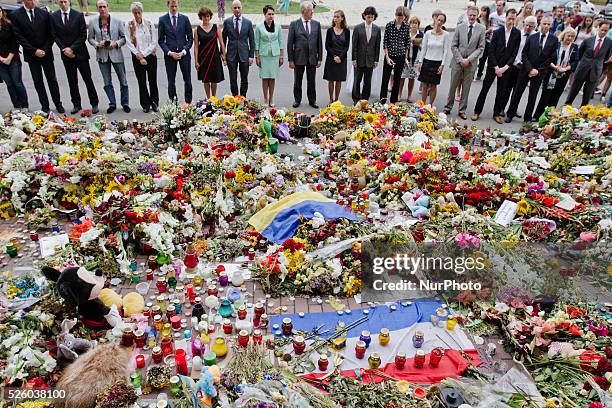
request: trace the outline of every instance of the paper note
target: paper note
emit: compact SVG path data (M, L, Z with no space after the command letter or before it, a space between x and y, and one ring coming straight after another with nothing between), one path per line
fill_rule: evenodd
M500 207L497 212L495 218L495 222L503 226L507 226L514 218L518 209L518 205L514 202L507 200L505 200Z
M528 158L529 161L536 164L540 167L544 169L548 169L552 166L546 161L546 158L539 156L532 156Z
M583 175L588 175L593 174L595 173L596 165L589 165L587 166L577 166L571 169L571 173Z
M567 211L570 211L574 209L576 205L576 204L575 200L568 194L562 193L559 195L561 196L561 200L560 202L556 204L556 206L563 209Z
M69 239L68 235L64 233L65 234L54 235L40 238L39 242L40 246L41 256L44 258L51 256L55 253L55 247L59 245L63 248L67 244L69 243Z

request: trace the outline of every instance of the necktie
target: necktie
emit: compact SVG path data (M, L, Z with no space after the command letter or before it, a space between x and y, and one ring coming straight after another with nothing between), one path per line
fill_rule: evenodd
M34 10L32 9L29 10L31 22L34 22Z
M469 27L468 35L467 39L468 37L468 45L470 41L471 40L473 27L471 24Z
M370 25L366 25L366 38L367 42L369 42L371 37L371 27Z
M540 38L539 48L540 52L542 51L544 43L546 36L547 35L542 34Z
M173 29L176 33L177 27L177 19L176 15L172 15L173 21L172 23L173 25Z
M240 34L239 33L239 18L237 17L235 17L235 29L236 33Z
M597 57L599 53L601 46L601 41L603 40L599 39L598 38L597 44L595 48L594 53L595 57Z
M63 13L64 17L64 25L67 25L68 21L68 13L65 12Z
M306 21L306 30L308 35L310 34L310 30L309 21L310 20Z

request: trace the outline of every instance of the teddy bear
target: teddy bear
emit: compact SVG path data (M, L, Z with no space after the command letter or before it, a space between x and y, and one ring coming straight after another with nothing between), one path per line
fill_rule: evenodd
M85 339L77 338L69 332L77 324L76 319L69 320L65 318L61 324L61 330L60 339L58 347L58 354L66 360L73 361L77 359L79 355L83 354L98 344L95 340L91 341Z

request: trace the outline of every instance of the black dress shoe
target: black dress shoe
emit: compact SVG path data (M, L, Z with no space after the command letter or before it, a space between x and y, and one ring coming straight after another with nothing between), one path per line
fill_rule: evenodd
M522 118L522 115L521 115L517 113L515 116L518 118Z
M50 108L48 107L45 108L44 106L41 110L46 114L49 114L50 112Z
M511 116L507 116L504 121L506 122L504 123L510 123L512 122L512 118Z
M144 108L143 107L143 111L144 113L148 113L150 112L150 108L148 107Z
M505 112L502 112L498 115L501 117L505 117Z
M158 112L158 106L156 104L152 104L151 110L152 108L153 112Z
M116 106L112 105L110 105L107 110L107 114L111 114L112 113L116 110Z
M127 105L124 105L123 107L123 111L126 113L130 113L131 112L131 108Z
M93 106L92 107L92 114L96 114L99 113L99 109L97 105Z
M61 114L64 114L66 112L63 106L61 105L57 107L57 112Z
M70 113L74 115L75 114L79 112L79 110L80 112L82 108L80 107L73 107L73 108Z
M309 103L309 106L315 109L319 109L319 106L315 103Z
M298 108L300 105L300 103L298 102L294 102L292 106L294 108Z

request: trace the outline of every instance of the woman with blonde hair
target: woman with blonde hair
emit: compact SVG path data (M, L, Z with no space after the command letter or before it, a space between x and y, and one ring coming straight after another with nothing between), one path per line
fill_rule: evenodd
M404 69L401 76L398 98L398 100L401 100L406 77L408 80L407 102L412 103L412 94L414 87L415 81L418 75L416 68L417 57L421 49L423 34L420 30L420 20L416 15L409 18L409 22L411 43L410 44L407 57L405 63Z
M563 92L568 82L570 76L575 70L579 61L578 52L578 46L573 42L576 38L576 32L572 27L567 27L561 34L557 49L553 60L550 64L549 71L543 82L543 87L539 102L536 109L534 118L539 118L544 111L546 107L556 107Z
M533 11L534 7L533 3L530 1L526 1L524 4L523 8L519 14L518 14L516 22L516 27L520 29L522 29L524 22L524 21L527 17L532 16L534 15Z
M585 39L592 37L595 33L593 25L594 23L594 16L590 14L585 16L581 23L576 27L577 35L576 34L575 44L579 47Z

